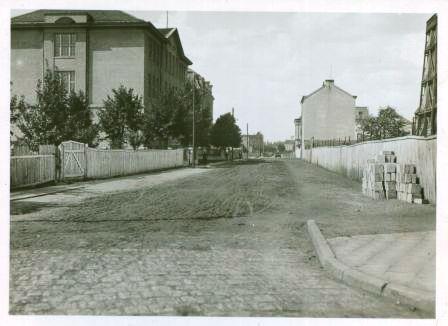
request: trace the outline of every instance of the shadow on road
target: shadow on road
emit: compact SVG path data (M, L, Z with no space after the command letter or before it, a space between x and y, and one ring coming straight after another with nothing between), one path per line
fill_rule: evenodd
M264 163L272 163L261 159L250 159L248 160L244 160L226 161L214 167L219 168L227 168L233 166L252 165L256 165Z
M60 205L46 203L36 202L18 201L16 202L11 202L10 207L10 214L13 215L27 214L41 210L45 208L53 207L57 207Z

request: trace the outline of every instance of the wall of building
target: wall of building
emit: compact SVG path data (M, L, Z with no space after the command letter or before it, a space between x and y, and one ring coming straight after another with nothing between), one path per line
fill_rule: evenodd
M180 58L179 52L178 45L174 36L169 38L168 44L165 46L167 53L168 64L167 69L165 75L165 79L168 83L168 87L172 87L179 90L184 86L186 75L187 66L185 62Z
M46 70L71 71L75 71L75 90L86 92L87 74L86 76L87 62L87 33L85 29L73 28L49 28L42 30L13 30L11 36L11 71L12 93L18 95L24 95L27 101L33 105L36 101L36 89L38 81L43 79ZM71 57L54 57L54 42L56 33L72 33L76 34L75 56Z
M145 56L144 75L145 79L144 102L145 107L150 107L151 100L159 96L161 91L162 69L162 64L163 46L161 41L149 33L145 33Z
M330 86L322 89L304 100L302 104L302 140L308 140L312 138L322 140L348 137L355 138L355 122L354 115L355 99L350 95L340 90L334 86Z
M43 35L42 31L36 30L13 30L11 33L11 91L13 95L24 96L27 102L31 103L35 103L36 97L36 89L37 81L43 77L44 66L43 65Z
M87 77L86 72L87 40L87 34L86 29L75 28L52 28L43 30L44 36L44 51L43 55L44 65L44 69L48 69L58 71L75 71L75 90L86 93L86 89ZM72 33L76 34L75 56L71 57L55 57L54 54L55 50L54 49L55 33Z
M144 32L139 29L94 29L89 32L89 84L90 88L89 93L92 107L99 107L103 105L103 101L111 94L112 89L116 89L123 85L128 88L133 88L135 93L143 97L144 95L144 73L145 47Z
M333 171L340 173L353 179L362 180L362 171L367 163L367 159L371 159L384 150L393 151L397 157L397 163L416 164L417 174L420 179L420 183L424 189L424 196L432 203L436 203L436 182L437 140L436 136L427 137L411 136L360 143L348 146L324 147L303 150L303 159L307 161Z

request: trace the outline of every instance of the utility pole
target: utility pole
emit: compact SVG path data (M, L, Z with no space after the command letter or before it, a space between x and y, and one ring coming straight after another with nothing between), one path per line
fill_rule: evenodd
M247 161L249 157L249 139L248 126L248 122L246 125L246 134L247 140L246 138L247 148Z
M195 76L193 76L193 87L192 91L193 91L192 110L192 140L193 154L192 152L193 160L193 169L195 166L196 155L195 142Z
M168 15L168 11L166 11L166 27L167 29L169 24L167 23L169 22Z

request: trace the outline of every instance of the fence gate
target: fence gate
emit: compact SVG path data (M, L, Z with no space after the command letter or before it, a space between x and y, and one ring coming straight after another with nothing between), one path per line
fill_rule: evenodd
M67 141L60 144L61 161L61 179L68 178L84 178L86 175L86 144L73 141Z

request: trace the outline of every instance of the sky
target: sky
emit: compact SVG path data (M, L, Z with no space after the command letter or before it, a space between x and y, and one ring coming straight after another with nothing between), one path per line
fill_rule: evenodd
M426 22L432 14L387 14L264 12L202 12L184 11L168 13L168 26L178 28L185 54L193 63L191 68L213 83L214 119L234 109L238 125L245 134L248 123L250 133L261 132L270 141L290 139L294 134L294 119L300 116L300 99L320 87L325 79L334 79L336 85L357 97L357 106L367 106L371 114L376 114L379 107L390 105L406 118L411 119L419 103ZM166 12L146 11L127 11L132 15L151 22L158 28L166 27Z
M369 107L369 112L376 115L379 107L389 105L410 120L419 103L426 21L430 18L430 14L281 13L231 12L168 12L168 26L178 28L184 52L194 64L190 67L213 83L214 107L214 119L234 108L238 124L244 133L249 123L249 133L262 132L267 140L274 141L287 139L294 135L294 119L300 116L300 99L320 87L325 79L334 79L336 84L351 94L358 96L356 105ZM166 27L166 12L132 12L130 14L152 22L157 27Z

